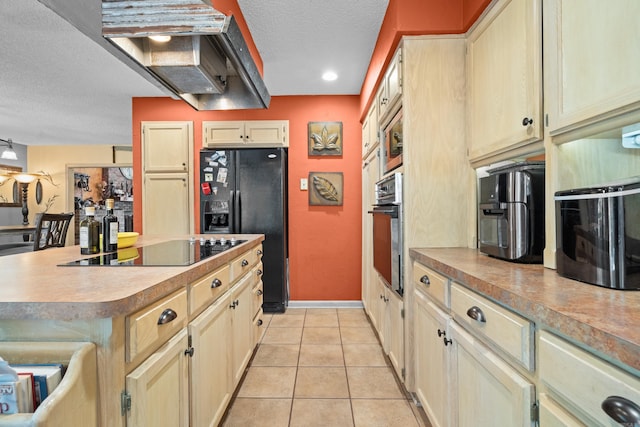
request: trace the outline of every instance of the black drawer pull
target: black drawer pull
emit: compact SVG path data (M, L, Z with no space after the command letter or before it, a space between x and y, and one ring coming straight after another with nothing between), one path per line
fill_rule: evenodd
M446 339L448 338L444 337L443 340L445 346L449 346L447 345L452 344L452 340L450 339Z
M245 267L246 266L250 263L245 259L243 259L241 263L241 266Z
M219 278L214 278L211 284L211 288L217 288L221 286L222 284L221 280L217 279Z
M255 293L259 296L263 295L263 291L260 289Z
M173 310L169 308L168 308L163 311L158 319L157 324L159 325L163 325L168 323L176 319L177 317L177 313Z
M468 309L466 313L469 317L473 319L480 323L486 323L486 318L484 314L480 308L476 306L472 306L472 307Z
M602 402L601 406L605 413L611 417L612 419L621 424L627 426L640 426L640 407L632 401L620 396L609 396Z
M259 249L258 248L257 252L256 252L258 256L262 255L263 253L263 251Z
M258 319L257 324L258 326L262 326L263 325L263 321L262 319Z
M423 275L420 279L420 282L424 284L425 285L430 285L430 281L427 275Z
M438 337L446 336L446 331L439 329L437 331Z
M261 269L259 269L256 271L256 275L258 276L261 276L263 273Z

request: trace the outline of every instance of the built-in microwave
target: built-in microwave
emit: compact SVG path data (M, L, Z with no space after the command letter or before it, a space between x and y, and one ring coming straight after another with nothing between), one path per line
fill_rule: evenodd
M403 141L403 121L402 108L400 108L384 128L383 131L383 166L384 174L402 165Z

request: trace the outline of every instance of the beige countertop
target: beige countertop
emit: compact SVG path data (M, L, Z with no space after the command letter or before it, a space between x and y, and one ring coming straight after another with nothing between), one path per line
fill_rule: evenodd
M424 265L433 269L509 308L535 322L538 327L551 330L593 350L599 355L639 375L640 370L640 291L623 291L604 288L561 277L553 270L537 265L518 264L492 258L474 249L458 248L418 248L410 250L410 256Z
M57 266L61 264L92 256L80 254L79 246L57 248L0 257L0 319L47 319L66 320L108 318L133 312L227 263L264 239L264 235L236 235L237 239L248 240L231 249L189 266L179 267L125 266ZM142 246L169 240L188 239L189 236L140 236L135 246ZM208 239L212 235L202 235ZM233 235L225 235L228 239Z

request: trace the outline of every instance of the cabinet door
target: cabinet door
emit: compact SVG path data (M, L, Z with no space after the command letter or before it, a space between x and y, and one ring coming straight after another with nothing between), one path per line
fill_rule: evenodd
M192 227L191 205L188 174L180 173L161 173L157 174L146 174L144 180L143 197L143 233L148 234L183 235L191 233Z
M387 109L392 109L399 100L402 94L402 50L398 48L387 70L385 83L387 88L386 93L388 98L386 103Z
M479 341L463 330L456 322L452 322L450 327L455 353L454 371L457 397L455 412L457 419L457 425L461 427L491 427L495 426L528 427L532 426L531 411L535 398L534 386Z
M447 330L450 317L441 310L421 292L415 292L414 307L415 334L414 338L415 344L415 385L417 397L423 406L428 417L433 427L445 427L450 425L450 358L449 353L451 346L445 346L444 339L447 339Z
M467 58L468 76L468 131L469 157L474 160L517 148L542 139L542 133L541 34L541 11L540 0L499 0L487 15L472 32L468 40Z
M233 390L231 383L231 357L229 353L229 348L232 344L231 325L231 311L229 307L231 299L228 295L220 299L206 310L191 323L189 327L194 353L191 359L191 412L191 425L212 427L218 424L230 401Z
M188 356L184 354L188 346L187 330L183 329L166 344L148 358L137 368L126 377L126 387L131 397L132 406L127 418L127 426L132 427L170 427L189 427L189 405Z
M288 146L288 121L249 121L245 123L245 132L244 139L246 143L256 147Z
M385 319L386 297L385 293L386 287L377 273L374 273L374 295L372 295L373 304L372 311L374 320L372 322L376 328L381 345L385 354L388 353L388 343L386 342L385 329Z
M377 305L376 283L377 277L373 264L373 222L372 215L368 213L375 200L375 183L379 178L379 159L377 150L368 156L363 165L362 180L362 289L362 298L365 309L376 329L377 329L377 320L373 313L373 307Z
M385 340L387 344L387 354L399 378L404 382L404 335L403 300L393 291L387 288L385 291L386 298L385 303L385 319L384 324L385 334Z
M549 130L552 135L632 109L640 108L640 54L640 34L638 30L638 17L640 13L640 2L633 0L620 0L609 2L594 0L573 1L553 0L544 3L545 107L549 115Z
M190 158L190 151L193 138L193 126L192 122L143 122L142 126L143 138L143 172L185 172L189 170Z
M232 292L230 304L229 304L232 315L232 329L233 345L232 378L234 387L238 384L249 361L253 352L254 345L253 334L252 292L253 276L247 273L240 281Z
M205 121L203 124L203 147L209 147L244 144L244 126L245 122L241 121Z

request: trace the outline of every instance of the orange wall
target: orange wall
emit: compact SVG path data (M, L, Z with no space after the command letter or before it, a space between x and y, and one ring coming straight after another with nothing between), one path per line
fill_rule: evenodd
M290 296L292 300L359 300L361 287L361 128L359 121L359 96L290 96L272 98L269 109L262 110L208 111L195 111L185 103L167 98L133 98L133 150L134 168L141 171L141 121L194 121L194 154L202 147L202 121L213 120L289 120L289 240L290 262ZM308 192L299 190L300 178L307 178L310 171L336 171L344 173L344 205L337 207L308 206ZM343 156L309 157L307 145L307 123L311 121L341 121L343 125ZM140 198L136 198L134 205L135 230L141 231L141 211ZM199 182L196 182L194 196L196 212L199 211ZM135 174L134 188L142 188L141 176ZM196 230L199 230L199 215L195 215ZM198 168L196 157L193 167Z

